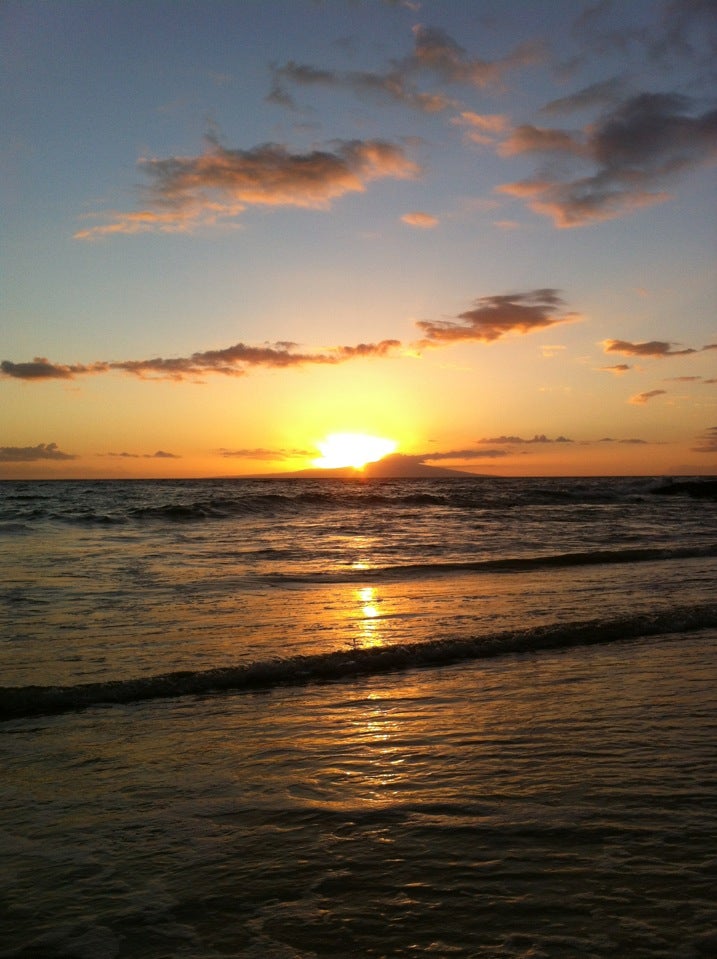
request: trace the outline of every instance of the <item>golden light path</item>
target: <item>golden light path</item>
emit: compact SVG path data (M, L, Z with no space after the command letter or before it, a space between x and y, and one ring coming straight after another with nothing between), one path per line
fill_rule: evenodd
M337 468L350 466L359 470L368 463L374 462L394 452L398 446L397 441L361 433L334 433L315 443L323 456L313 461L313 465L320 468Z

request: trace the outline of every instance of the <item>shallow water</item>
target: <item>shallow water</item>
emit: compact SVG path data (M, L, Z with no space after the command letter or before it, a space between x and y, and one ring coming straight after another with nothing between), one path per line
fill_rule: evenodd
M481 959L696 959L717 955L717 708L717 503L655 494L655 479L474 480L319 483L313 482L0 483L0 888L0 959L172 959L360 957L477 957Z
M0 956L99 959L154 957L474 956L479 957L691 957L714 955L717 914L713 896L717 869L717 720L715 709L717 631L525 656L265 694L237 694L95 709L80 714L3 724L1 742L6 830L2 898L7 905Z

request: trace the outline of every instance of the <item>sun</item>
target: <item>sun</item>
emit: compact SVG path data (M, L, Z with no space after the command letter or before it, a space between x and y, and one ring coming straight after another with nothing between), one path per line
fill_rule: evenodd
M398 444L393 440L361 433L335 433L327 436L315 444L323 455L312 462L314 466L322 468L329 468L352 467L359 470L369 463L374 462L394 452Z

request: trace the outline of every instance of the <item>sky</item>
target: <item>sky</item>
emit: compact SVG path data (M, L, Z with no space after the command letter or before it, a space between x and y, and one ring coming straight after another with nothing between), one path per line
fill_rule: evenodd
M717 2L707 0L204 0L4 0L0 6L2 44L1 125L0 478L193 477L257 475L309 468L331 433L362 433L393 441L406 462L498 475L709 475L717 473Z

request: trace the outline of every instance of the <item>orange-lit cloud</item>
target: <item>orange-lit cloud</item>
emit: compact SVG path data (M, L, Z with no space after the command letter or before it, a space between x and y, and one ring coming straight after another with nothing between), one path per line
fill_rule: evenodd
M56 443L42 444L32 447L0 447L0 462L6 463L21 462L32 462L40 460L46 460L63 461L77 459L76 455L63 452L58 447Z
M634 405L643 405L653 398L661 395L665 395L667 391L659 389L649 391L640 393L630 397L629 402Z
M265 144L247 150L227 149L209 135L205 152L197 156L141 160L138 165L150 182L145 191L147 208L140 211L113 214L110 223L77 231L75 238L93 239L115 233L133 233L150 231L171 232L186 230L198 224L215 223L219 218L234 217L247 206L260 205L327 208L333 200L351 192L363 192L370 181L385 178L415 178L419 171L400 146L381 140L354 140L335 143L331 149L295 154L279 144Z
M285 343L255 347L239 343L225 349L197 352L188 357L117 361L101 361L87 365L82 364L72 365L54 364L44 358L36 358L32 363L15 363L7 360L0 362L0 376L24 380L71 379L79 375L118 371L146 379L159 379L179 381L208 374L220 374L228 376L243 376L251 367L283 368L310 365L333 365L359 358L386 357L401 346L399 340L385 340L378 343L334 347L323 353L302 353L294 351L295 344Z
M512 333L525 334L575 320L579 315L564 311L565 303L555 289L540 289L528 292L484 297L477 300L474 308L458 315L457 320L435 321L419 321L417 325L425 335L422 345L435 345L443 343L461 341L479 341L490 342Z
M620 375L628 371L632 368L629 364L622 363L611 366L599 367L600 371L604 371L609 372L616 375Z
M510 125L507 117L499 114L480 114L470 111L464 111L450 121L454 125L463 127L466 139L474 143L490 145L495 144L498 136L506 131Z
M438 218L430 214L420 211L415 211L406 214L401 217L402 222L408 225L421 229L430 229L436 227L439 222Z
M540 174L536 177L498 187L498 192L524 199L534 211L551 217L557 227L574 227L610 219L668 199L665 187L691 170L713 163L717 157L717 109L695 114L693 101L679 93L642 93L617 102L594 122L577 132L526 125L516 129L498 150L505 155L536 154L541 158ZM546 166L551 154L555 162ZM575 161L575 165L566 164L566 159ZM584 174L580 168L586 164L588 168Z

